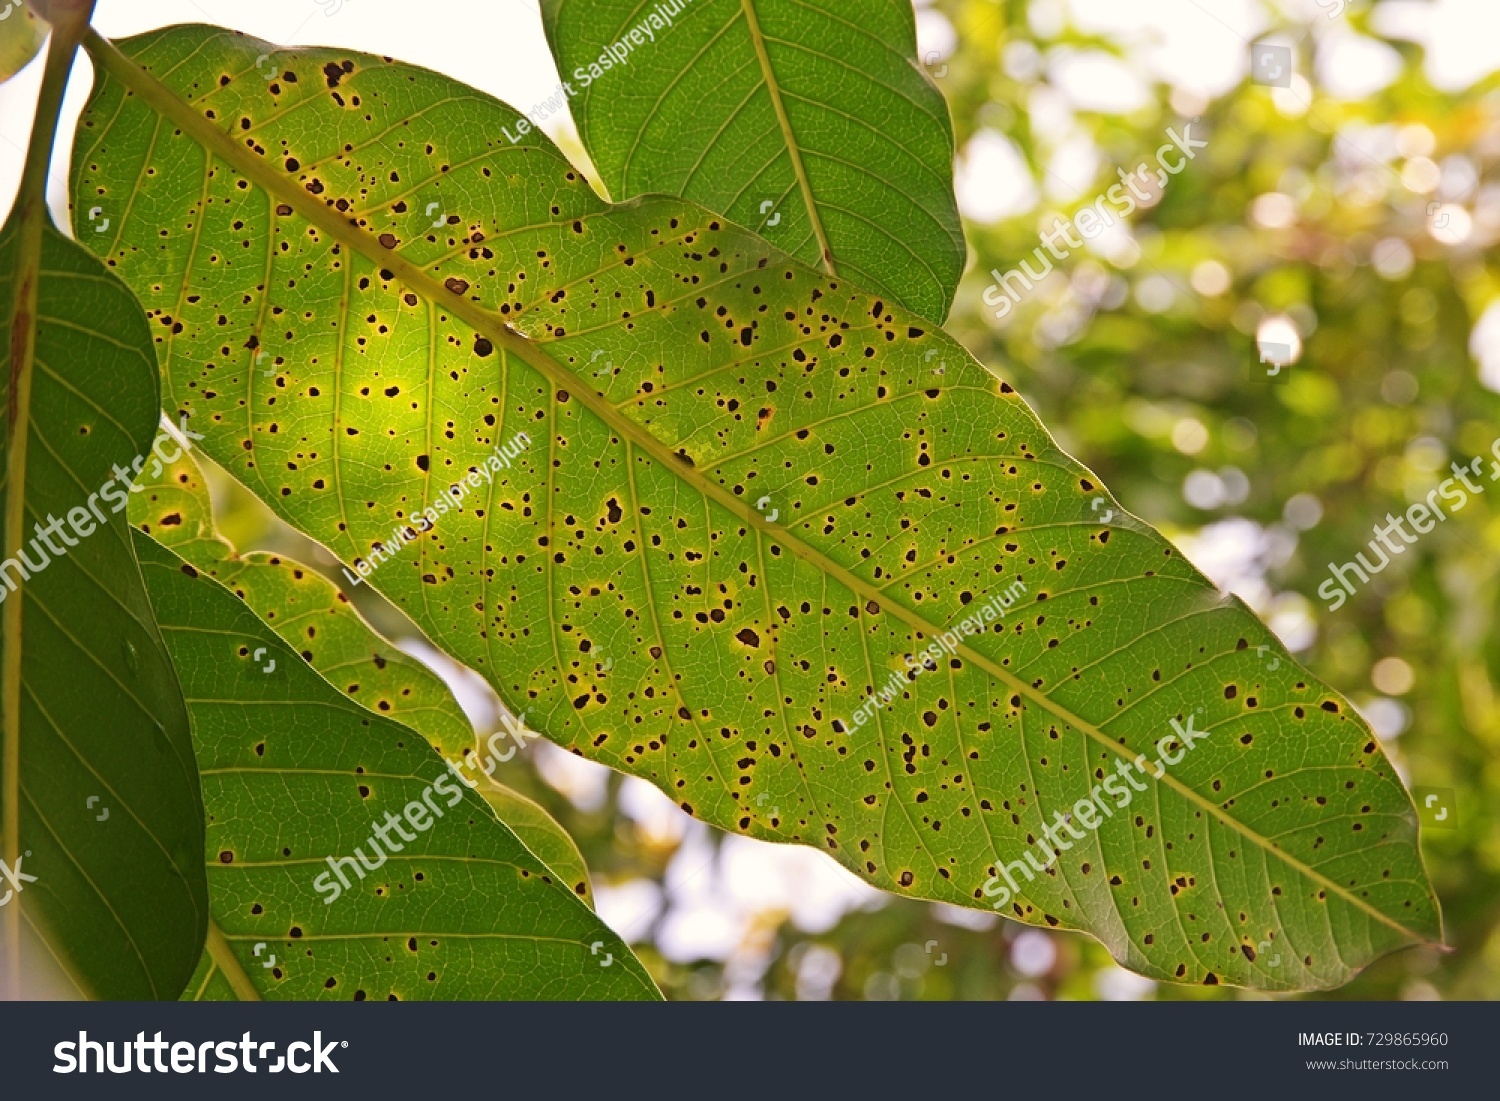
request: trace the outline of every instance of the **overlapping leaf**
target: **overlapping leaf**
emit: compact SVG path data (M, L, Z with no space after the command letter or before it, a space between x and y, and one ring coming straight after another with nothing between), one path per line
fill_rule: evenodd
M474 744L474 729L443 680L425 666L377 635L335 584L297 561L261 551L242 555L214 529L207 486L194 458L177 447L176 458L155 476L142 475L139 492L132 499L128 517L135 526L229 588L308 663L355 702L417 730L448 757L459 760Z
M202 771L208 834L206 851L213 924L188 996L309 999L626 999L658 997L654 985L624 944L492 812L414 731L360 708L331 686L229 592L144 534L135 540L155 611L183 685Z
M283 556L264 553L241 555L214 530L209 495L200 468L190 454L183 453L140 480L141 491L132 498L129 517L139 528L230 589L312 667L355 702L415 729L448 759L464 767L497 814L545 864L587 902L591 902L586 865L572 838L541 806L496 780L497 756L511 759L515 742L506 738L493 754L476 739L474 728L447 686L434 672L381 637L363 618L339 588L316 571Z
M552 99L532 109L538 120L569 105L591 159L616 200L656 192L684 197L758 231L779 248L828 272L855 280L937 323L945 318L964 264L965 247L952 188L953 134L944 99L917 64L913 10L909 0L671 0L656 4L632 0L543 0L544 25L564 83Z
M513 788L490 777L489 782L480 782L477 792L490 806L494 813L561 882L567 885L588 907L593 908L594 901L586 862L577 844L560 823L539 803ZM497 762L500 757L510 760L516 747L512 741L498 743L495 754L489 753L486 746L479 747L469 762L482 773L486 771L486 762ZM494 763L488 769L493 772Z
M192 971L207 919L206 889L200 861L203 827L198 781L182 698L150 611L124 516L129 474L149 454L158 418L159 385L151 338L137 300L95 258L50 225L38 183L27 187L0 235L0 379L4 379L4 431L0 441L5 546L0 553L0 872L0 997L71 995L141 999L177 996ZM44 115L35 142L27 173L45 173L50 122ZM60 99L62 79L49 60L49 84Z
M45 27L20 0L0 0L0 52L0 82L7 80L27 65L37 54L45 38Z
M1005 912L1024 921L1089 930L1125 965L1162 978L1286 989L1336 985L1382 951L1440 936L1439 917L1417 850L1413 806L1368 729L1333 692L1309 678L1240 602L1222 596L1159 535L1120 510L1085 469L1061 452L1007 384L891 300L767 251L759 239L680 199L604 205L547 142L508 142L518 115L458 83L405 65L338 50L285 51L202 28L180 28L124 43L93 47L103 79L82 122L74 160L77 202L117 205L121 233L100 250L149 302L171 398L207 426L204 447L292 522L364 569L440 645L488 676L510 705L562 746L654 781L691 813L730 830L819 846L875 884L904 894L986 907L1030 846L1044 872L1024 873ZM1078 801L1139 759L1127 807L1090 826ZM948 631L952 647L937 660L912 659ZM1196 732L1185 756L1172 722ZM853 718L873 692L885 705Z

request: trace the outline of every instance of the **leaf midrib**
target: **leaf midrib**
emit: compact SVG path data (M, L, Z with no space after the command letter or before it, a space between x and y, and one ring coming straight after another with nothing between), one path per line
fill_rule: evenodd
M749 33L761 68L763 80L788 151L791 164L814 232L819 245L821 264L830 276L837 276L831 248L801 155L801 147L792 128L781 95L780 86L770 61L765 37L760 27L753 0L741 0L741 6Z
M238 999L242 1001L261 1001L262 997L230 946L226 937L214 919L210 916L207 934L206 949L211 959L223 974Z
M3 527L0 537L0 558L15 558L25 540L27 449L30 433L31 390L35 361L43 245L50 219L46 204L46 182L62 101L77 45L92 8L86 11L65 10L54 13L42 79L15 205L6 227L14 220L16 270L12 276L13 296L8 306L9 329ZM10 869L17 866L20 856L20 700L23 678L22 631L25 589L17 580L0 614L0 800L0 857ZM10 961L9 976L0 976L0 996L19 997L21 977L20 928L23 903L19 900L0 920L0 958Z
M792 554L889 612L919 634L931 638L945 630L897 603L887 603L873 586L749 507L747 503L685 463L669 446L620 412L599 393L505 321L443 285L396 251L383 248L372 236L249 153L118 48L91 30L84 42L95 63L121 81L151 107L172 120L203 147L334 238L395 275L413 291L445 309L541 373L555 387L574 395L598 418L697 491L724 507L743 523L776 540ZM1425 943L1427 939L1281 849L1170 774L1147 777L1172 790L1297 873L1413 942ZM979 668L1129 763L1139 756L960 640L956 650Z

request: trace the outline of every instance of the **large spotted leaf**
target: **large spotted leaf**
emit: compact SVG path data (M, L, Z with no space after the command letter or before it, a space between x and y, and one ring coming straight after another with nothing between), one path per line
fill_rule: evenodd
M759 232L779 248L832 274L849 277L936 322L947 316L966 255L952 184L954 140L944 99L917 64L914 18L910 0L672 0L658 5L634 0L542 0L544 25L564 83L552 99L532 109L538 121L568 104L587 150L614 199L658 192L687 198Z
M200 468L190 453L183 452L173 461L144 472L130 506L129 519L143 531L228 587L313 668L356 703L411 727L426 738L444 757L463 767L499 818L580 897L592 904L586 865L576 845L560 824L530 798L499 782L496 757L513 758L513 741L502 731L492 753L487 738L481 741L451 691L435 673L379 635L338 587L316 571L282 555L257 552L241 555L214 529L209 493Z
M417 733L391 720L366 711L329 684L224 587L142 533L134 538L156 615L183 686L201 768L208 826L206 856L212 917L202 958L185 996L196 999L657 999L655 985L623 943L516 836Z
M1285 989L1332 986L1384 951L1441 936L1438 910L1420 860L1412 803L1365 725L1331 690L1309 678L1240 602L1222 596L1159 535L1121 510L1086 469L1061 452L1013 390L946 337L876 294L801 264L705 210L674 198L605 205L547 142L512 142L517 113L448 79L401 64L337 50L285 51L205 28L180 28L93 50L102 77L77 134L74 200L118 210L119 236L98 240L105 258L148 300L171 405L192 409L207 450L293 523L333 548L559 745L655 782L693 815L752 836L817 845L879 887L1094 933L1121 962L1153 977Z

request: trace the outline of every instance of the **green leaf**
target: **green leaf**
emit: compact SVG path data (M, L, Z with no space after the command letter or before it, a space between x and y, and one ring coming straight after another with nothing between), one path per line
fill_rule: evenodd
M181 991L195 964L207 916L206 887L200 861L204 820L183 699L150 611L124 515L130 474L150 452L159 415L159 383L150 334L135 297L87 251L58 232L46 215L43 187L56 114L73 48L65 43L49 58L19 199L0 235L0 379L6 380L0 454L3 545L0 556L0 853L0 997L174 998Z
M965 246L953 192L954 138L945 101L917 63L914 15L909 0L671 0L661 5L634 0L543 0L543 22L565 86L534 113L539 120L568 103L590 157L616 201L654 192L684 197L762 233L775 246L834 275L850 278L939 324L946 316L965 262Z
M376 633L337 586L315 570L282 555L258 552L242 555L214 529L208 492L200 467L189 453L182 453L156 477L141 478L141 492L132 498L129 518L134 525L231 590L314 669L356 703L417 730L444 755L458 762L475 747L475 730L441 677Z
M34 362L25 399L10 394L5 459L9 465L24 432L24 504L17 502L9 479L3 493L7 514L20 503L26 528L25 562L43 567L24 580L15 544L7 543L5 610L19 609L0 638L0 660L18 676L18 733L0 765L0 803L7 822L5 863L36 877L0 916L23 921L40 942L28 950L53 957L78 991L101 998L174 998L190 975L207 917L206 888L197 857L204 836L198 782L181 695L151 615L123 516L110 510L127 492L110 471L152 448L159 392L151 341L138 302L91 254L47 225L39 260ZM11 301L18 273L27 270L13 222L0 235L0 300ZM14 326L9 310L0 327L0 377L13 377ZM66 554L50 555L38 524Z
M140 529L225 585L328 681L361 706L412 727L449 760L472 767L471 778L480 778L486 751L450 689L434 672L381 637L364 619L337 586L312 569L281 555L263 553L239 554L214 528L208 490L197 462L185 451L155 476L140 479L141 491L131 499L129 518ZM586 865L572 838L544 809L490 776L477 789L499 816L579 896L592 905Z
M414 731L356 706L326 682L224 587L142 533L135 542L156 613L185 692L201 769L208 828L206 858L213 915L205 957L189 987L189 996L294 999L653 999L660 995L630 950L489 809ZM346 888L330 868L342 858Z
M511 707L559 745L654 782L695 816L756 837L814 844L882 888L1094 933L1124 965L1159 978L1293 990L1336 985L1381 953L1440 936L1440 917L1417 849L1414 807L1364 722L1300 668L1240 601L1221 595L1166 540L1110 500L1091 473L1060 450L1013 390L947 337L888 301L774 252L720 217L674 198L603 205L550 143L509 144L516 112L450 80L401 64L339 50L278 51L272 81L253 72L264 45L200 28L177 28L123 44L152 75L103 42L91 47L104 78L82 120L74 162L78 203L133 198L107 259L149 300L171 397L205 426L204 448L289 520L358 566L442 647L487 676ZM1095 786L1142 755L1149 764L1123 807L1005 900L997 874ZM1210 734L1161 776L1148 766L1174 720ZM948 632L954 649L920 676L911 657ZM887 686L898 697L857 725L852 713ZM985 606L1005 611L967 635L959 625ZM274 378L253 365L262 344Z
M45 40L46 26L19 0L0 0L0 49L0 82L8 80L26 66L36 56Z
M489 782L480 786L477 791L491 807L497 817L509 827L541 861L592 910L594 904L586 863L574 839L541 805L512 788L491 778ZM502 747L502 754L511 747Z

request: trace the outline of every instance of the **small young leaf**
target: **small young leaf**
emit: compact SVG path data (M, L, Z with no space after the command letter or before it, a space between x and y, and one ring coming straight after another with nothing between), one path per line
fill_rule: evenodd
M415 729L446 757L458 761L475 749L475 730L450 690L436 673L377 634L335 584L317 571L283 555L257 552L242 555L214 528L209 495L201 470L191 453L179 453L154 476L143 473L129 509L130 523L227 587L320 674L357 704Z

